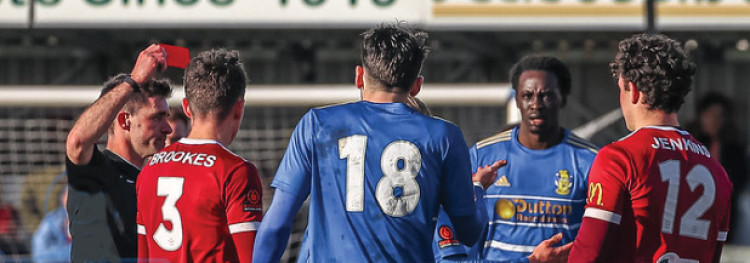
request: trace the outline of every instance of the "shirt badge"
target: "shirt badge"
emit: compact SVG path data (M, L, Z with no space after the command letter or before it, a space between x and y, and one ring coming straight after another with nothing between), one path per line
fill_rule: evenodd
M570 189L573 185L572 183L572 179L569 174L568 170L560 170L560 171L556 173L555 185L557 186L555 192L560 195L567 195L570 193Z

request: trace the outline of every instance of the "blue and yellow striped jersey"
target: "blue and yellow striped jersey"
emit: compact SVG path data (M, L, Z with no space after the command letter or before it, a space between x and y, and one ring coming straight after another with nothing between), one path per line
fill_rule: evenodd
M576 136L566 129L562 143L543 150L533 150L525 147L517 140L518 126L483 140L470 149L472 171L476 171L478 167L492 164L498 160L508 160L507 165L499 169L495 183L486 190L485 199L490 221L485 229L484 239L471 248L444 241L439 232L442 226L450 227L449 220L443 217L439 217L434 248L436 260L440 260L448 256L465 254L471 259L479 258L490 261L525 261L527 257L540 242L558 233L563 233L563 240L559 245L571 242L575 239L583 216L587 186L587 175L598 149L596 146Z

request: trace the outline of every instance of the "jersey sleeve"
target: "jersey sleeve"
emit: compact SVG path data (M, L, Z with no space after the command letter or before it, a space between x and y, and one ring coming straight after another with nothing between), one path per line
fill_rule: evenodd
M455 230L449 218L443 209L441 208L438 215L436 227L434 235L433 246L433 251L436 263L448 259L454 259L464 258L468 257L467 250L455 237Z
M286 151L279 166L271 186L291 194L299 196L309 196L310 190L313 150L313 137L315 133L313 117L313 111L309 111L300 121L295 128L292 134Z
M629 191L626 183L631 173L631 161L624 152L619 151L611 147L607 147L600 152L595 159L589 174L589 180L587 202L584 217L592 218L619 225L624 206L629 198Z
M89 163L81 165L76 165L66 157L66 168L68 179L68 183L73 187L85 189L89 189L91 191L97 191L102 186L98 186L104 183L102 179L102 172L106 164L105 156L101 153L95 145L93 148L93 153Z
M610 249L618 249L614 242L618 242L612 238L617 235L624 207L629 197L629 192L626 183L631 173L631 162L629 157L624 153L610 147L605 147L597 155L590 170L587 201L582 223L569 257L581 262L591 262L604 260L598 257L611 255Z
M477 171L478 165L478 158L477 147L475 144L474 146L470 148L469 152L470 158L470 162L471 166L470 171L473 173Z
M256 167L252 163L245 162L230 173L224 184L223 196L226 212L227 222L230 234L233 234L252 231L257 231L262 218L263 203L262 200L262 185L260 181Z
M449 126L448 132L445 137L444 146L445 152L442 166L441 189L441 203L446 213L452 216L465 216L475 214L476 205L474 199L474 195L471 176L472 172L471 170L468 150L463 135L458 127L454 126Z

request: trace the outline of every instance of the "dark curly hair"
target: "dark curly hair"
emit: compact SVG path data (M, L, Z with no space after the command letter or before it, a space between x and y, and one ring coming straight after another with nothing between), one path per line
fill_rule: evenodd
M192 112L197 115L202 116L209 114L215 114L221 120L225 119L235 102L244 97L247 80L247 76L240 58L238 51L228 51L224 49L214 49L202 52L192 59L186 70L184 81L185 93Z
M662 110L667 113L676 112L684 102L684 97L691 91L692 77L696 70L695 64L690 61L680 43L660 34L638 34L619 42L619 50L614 61L609 65L615 79L622 77L626 81L634 83L638 90L646 94L644 101L652 109Z
M396 88L403 92L408 92L411 86L417 79L421 70L423 62L429 52L428 39L428 34L422 31L415 29L403 27L401 22L394 23L384 23L377 27L365 31L362 35L364 39L361 52L362 67L366 70L369 83L379 83L383 88L388 89Z
M510 73L511 82L513 90L517 90L519 79L523 72L527 71L536 70L543 71L554 75L557 79L557 83L564 100L571 91L571 75L568 67L560 60L554 57L546 56L525 56L511 68Z

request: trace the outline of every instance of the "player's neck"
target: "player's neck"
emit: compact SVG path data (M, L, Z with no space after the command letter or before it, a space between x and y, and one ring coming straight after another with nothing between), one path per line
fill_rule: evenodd
M678 117L676 112L672 113L666 113L660 110L649 110L648 112L644 112L637 117L634 124L633 131L647 126L666 126L679 127Z
M402 92L394 92L377 89L373 89L364 88L362 91L362 100L375 103L393 103L395 102L406 103L408 98L408 93Z
M560 143L564 135L564 130L560 127L552 129L548 132L542 133L533 133L525 130L524 126L519 127L518 140L524 147L535 150L540 150L550 148Z
M214 140L219 142L223 145L228 146L233 141L235 133L231 133L232 129L226 125L218 125L213 123L207 122L201 122L195 121L187 138L191 139L195 139Z
M113 138L108 139L107 144L107 149L116 154L125 160L138 167L141 168L145 157L140 156L127 141L125 138L121 138L116 136L111 137Z

